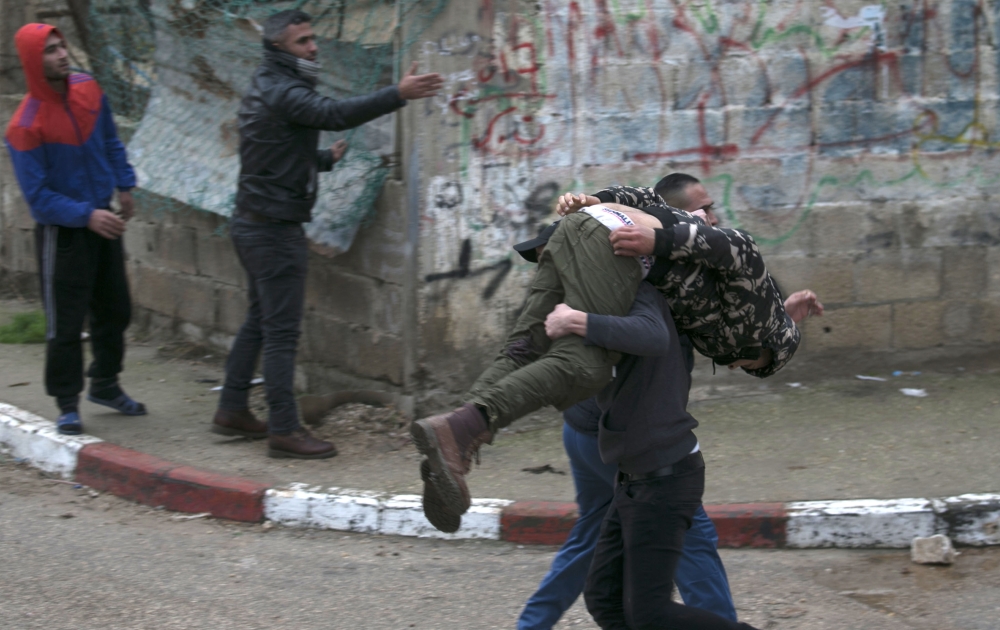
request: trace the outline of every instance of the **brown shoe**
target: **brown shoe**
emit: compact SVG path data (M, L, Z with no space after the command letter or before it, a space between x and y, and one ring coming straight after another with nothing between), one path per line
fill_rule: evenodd
M314 437L307 431L300 428L287 435L268 435L268 456L274 458L320 459L332 457L338 454L334 444Z
M430 523L437 529L446 533L453 533L460 528L462 519L460 515L451 513L436 490L434 483L434 476L428 460L424 459L421 463L420 468L421 477L424 483L423 498L422 503L425 516Z
M228 436L241 436L256 439L267 437L267 427L266 423L258 420L249 409L234 410L218 409L215 414L210 429L212 433Z
M427 457L432 474L429 481L449 511L457 515L465 514L472 502L464 477L470 471L472 459L481 445L492 441L492 435L482 415L473 404L468 403L449 413L429 417L412 423L410 431L418 450Z

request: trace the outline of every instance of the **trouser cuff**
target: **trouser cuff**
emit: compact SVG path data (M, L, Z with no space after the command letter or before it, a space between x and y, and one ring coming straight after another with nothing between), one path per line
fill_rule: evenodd
M60 396L56 397L56 403L62 413L78 410L80 397L76 394L71 396Z

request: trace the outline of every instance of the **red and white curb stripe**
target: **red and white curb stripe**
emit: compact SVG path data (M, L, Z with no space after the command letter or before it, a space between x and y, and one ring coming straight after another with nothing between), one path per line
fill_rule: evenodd
M146 504L183 512L209 513L216 517L248 522L271 521L285 526L448 539L493 539L525 544L562 544L576 520L575 503L521 502L493 499L475 499L458 532L449 535L438 531L424 518L419 495L392 495L336 488L319 488L296 483L286 489L176 464L88 436L61 436L49 420L0 402L0 444L4 451L41 469L73 479L87 486ZM940 499L849 500L715 505L705 507L719 533L719 547L800 548L831 547L908 547L913 537L945 534L958 544L979 546L1000 544L1000 494L967 494Z

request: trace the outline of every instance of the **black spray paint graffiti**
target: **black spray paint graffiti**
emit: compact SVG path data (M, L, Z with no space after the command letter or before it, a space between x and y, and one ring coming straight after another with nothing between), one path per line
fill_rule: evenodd
M482 299L487 300L493 297L512 267L512 261L508 258L474 270L470 268L472 247L470 239L464 239L462 245L457 268L447 272L428 274L424 279L429 283L446 279L472 278L493 271L497 272L484 289L481 295Z
M476 277L493 271L497 273L483 290L481 297L485 300L492 298L513 267L511 259L507 258L477 269L471 269L472 245L470 238L462 241L457 269L445 272L429 274L424 279L429 283L447 279L459 279ZM554 201L560 189L558 184L553 181L537 185L523 202L525 208L528 212L528 228L532 229L543 219L552 213ZM447 182L434 197L434 205L440 209L451 209L459 206L463 201L462 186L456 182Z
M524 202L525 208L529 211L530 220L534 223L551 214L553 211L554 202L560 190L558 183L551 181L535 187Z

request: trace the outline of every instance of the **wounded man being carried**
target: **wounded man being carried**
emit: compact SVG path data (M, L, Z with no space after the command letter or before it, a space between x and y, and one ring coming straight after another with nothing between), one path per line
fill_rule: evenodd
M559 209L571 214L545 230L539 238L516 247L539 245L538 268L522 312L501 351L472 387L463 406L451 412L422 419L410 425L416 446L427 458L421 468L424 487L424 512L432 524L447 531L458 527L456 517L469 509L471 498L464 479L481 444L492 442L492 434L521 417L550 404L562 410L596 393L611 380L620 354L585 342L579 335L568 335L552 341L545 333L545 319L560 302L582 312L622 317L628 313L644 278L660 290L669 303L679 333L688 335L696 349L718 363L742 368L750 374L765 378L778 370L793 356L801 335L785 308L752 238L742 231L709 227L694 215L666 206L651 189L616 187L602 191L595 197L582 197L576 207ZM609 236L626 225L655 229L654 255L617 256ZM521 254L533 261L534 249Z

